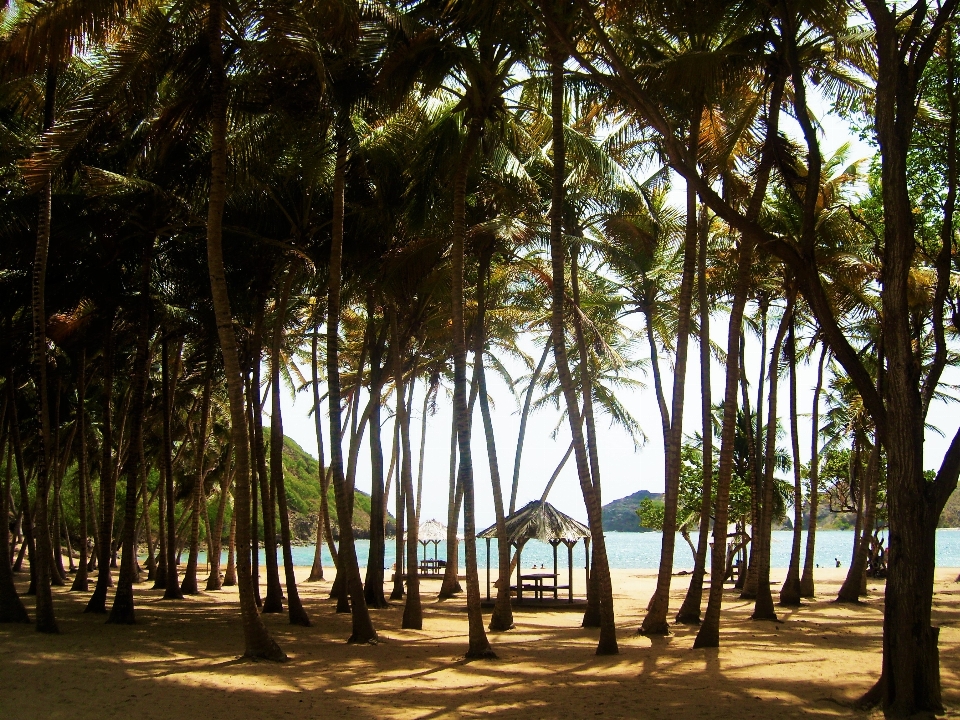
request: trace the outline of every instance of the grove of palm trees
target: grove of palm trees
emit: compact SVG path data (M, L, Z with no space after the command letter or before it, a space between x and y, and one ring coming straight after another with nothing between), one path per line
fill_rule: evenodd
M933 716L960 710L960 554L944 525L960 475L960 430L952 412L960 361L960 252L955 216L960 156L960 0L763 0L0 0L0 518L0 717L149 717L196 711L216 717L588 717ZM484 526L503 539L528 498L560 504L585 527L576 567L560 537L553 542L555 605L527 589L522 544L478 542ZM611 501L643 481L658 494L628 508L635 532L605 531ZM419 530L437 506L445 538L420 542ZM644 453L625 464L606 451L615 437ZM642 542L657 551L645 566L624 558ZM309 427L312 458L284 431ZM843 529L843 557L821 559Z

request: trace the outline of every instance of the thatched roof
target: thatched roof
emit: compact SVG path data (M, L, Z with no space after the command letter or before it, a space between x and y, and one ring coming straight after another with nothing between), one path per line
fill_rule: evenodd
M432 519L420 524L418 531L418 540L421 542L439 542L446 541L447 527L435 519Z
M586 526L558 510L547 502L532 501L525 506L506 518L507 537L511 543L523 542L529 539L536 539L546 542L556 539L574 541L590 536L590 531ZM477 534L482 538L497 538L496 524Z

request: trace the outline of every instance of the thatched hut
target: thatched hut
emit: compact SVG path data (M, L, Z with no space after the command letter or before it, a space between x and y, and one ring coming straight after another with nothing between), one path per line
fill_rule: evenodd
M590 532L588 527L557 509L546 501L532 501L506 518L506 541L517 550L517 579L515 588L518 602L522 601L524 590L533 591L538 599L543 600L545 592L551 593L554 600L558 599L558 591L565 588L568 592L568 602L573 603L573 548L582 538L585 548L587 581L589 581L589 552ZM553 573L523 573L520 558L523 546L532 539L548 543L553 547ZM494 537L503 542L498 536L496 524L480 532L477 537L486 539L487 561L487 600L491 598L491 561L490 542ZM562 543L568 548L568 582L564 585L559 584L558 567L558 546ZM549 585L546 580L553 580Z

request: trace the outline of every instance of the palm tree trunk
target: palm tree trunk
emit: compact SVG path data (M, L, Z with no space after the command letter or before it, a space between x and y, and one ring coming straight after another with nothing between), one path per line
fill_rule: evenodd
M280 371L283 331L289 295L294 275L289 271L282 288L276 312L270 360L271 382L272 390L270 460L271 483L276 489L280 522L282 547L290 624L308 627L312 624L302 605L297 588L292 553L288 509L282 460L284 439L282 420L280 389Z
M47 364L45 286L51 227L52 201L52 178L48 176L41 196L35 256L32 277L33 363L35 367L41 447L37 462L36 511L34 531L37 551L31 555L31 567L36 559L36 629L42 633L59 633L54 613L51 586L51 544L47 509L49 485L49 467L52 460L47 375ZM47 131L53 126L57 73L52 64L47 70L43 131Z
M145 398L149 367L150 336L151 332L149 295L151 275L152 238L149 245L143 249L141 274L139 323L137 343L133 369L131 393L132 439L134 448L125 464L126 486L124 521L122 532L122 555L120 571L113 605L107 623L120 624L135 624L133 585L136 581L136 541L137 489L141 483L142 469L145 464L143 441Z
M675 550L683 433L682 427L686 382L686 375L694 281L697 264L697 195L692 183L688 183L687 190L686 224L681 281L678 302L677 333L673 391L669 436L665 438L666 471L662 544L656 589L639 632L645 635L669 635L667 616ZM698 154L702 108L698 103L691 116L688 145L691 157L696 158Z
M459 455L458 482L463 488L464 530L469 638L468 658L495 657L485 633L480 602L480 592L476 553L473 463L470 443L471 421L467 399L466 344L464 318L464 247L466 236L466 191L469 168L474 154L479 144L482 131L481 120L471 119L468 124L468 132L454 179L453 198L453 232L451 258L452 342L454 362L454 415L456 419Z
M262 608L262 601L260 591L259 558L260 537L258 515L258 478L260 474L259 464L254 457L249 468L250 476L250 507L251 545L250 549L251 563L251 579L255 602L258 608ZM254 419L254 409L259 407L253 386L252 373L245 378L246 413L246 424L245 428L249 451L256 456L256 433ZM237 510L235 502L235 514Z
M401 466L400 425L395 415L394 424L394 445L393 450L394 460L391 464L391 471L395 468L396 475L395 498L395 515L396 519L395 540L395 569L390 600L402 600L405 592L403 578L406 563L404 559L404 535L406 527L405 512L405 497L401 477ZM443 591L441 587L441 599L443 599Z
M13 443L9 429L10 421L7 405L11 402L7 397L0 422L0 435L6 435L4 442L0 442L0 450L6 449L6 469L0 502L0 517L5 523L0 529L0 623L29 623L30 619L26 609L16 590L10 559L9 536L9 529L6 523L10 510L13 456Z
M379 332L379 337L372 337L370 347L370 378L369 382L370 404L370 429L371 495L368 560L364 585L365 598L369 607L382 608L388 604L384 596L385 530L385 498L383 456L381 433L381 415L382 397L385 369L382 365L383 346L381 339L385 340L387 334ZM367 303L368 317L372 320L375 310L371 292Z
M223 22L221 0L209 0L208 26L212 69L211 84L211 141L212 149L210 193L207 228L207 251L213 303L228 389L232 442L234 447L236 468L235 514L237 520L238 572L241 618L244 631L246 656L285 661L286 656L268 633L258 613L254 596L250 568L251 537L250 530L250 501L248 493L250 474L242 378L225 274L222 246L222 219L226 196L226 160L227 98L221 34Z
M706 611L693 647L719 647L720 614L723 596L723 584L725 575L730 483L732 479L734 447L737 417L737 402L741 360L740 345L744 312L750 283L753 254L753 244L748 238L741 238L740 251L737 260L737 283L730 311L725 378L725 389L714 517L710 589Z
M198 562L200 518L201 512L205 515L205 509L202 505L202 490L205 477L205 468L204 463L206 451L207 434L210 410L210 396L212 389L212 377L208 376L203 392L199 431L194 441L195 451L196 473L192 499L193 511L189 544L188 560L181 586L181 592L185 595L198 594L197 568ZM208 373L211 372L208 362Z
M761 514L763 481L764 475L763 405L766 374L766 363L768 344L768 330L767 326L768 300L762 296L758 304L761 321L761 342L760 363L757 392L755 430L750 427L749 419L750 415L748 401L746 371L745 363L741 363L741 381L743 385L744 405L744 412L747 418L749 452L751 457L751 537L748 563L741 594L741 599L755 599L757 592L757 573L758 529L762 524ZM741 336L741 357L743 357L746 336Z
M475 362L479 364L478 373L478 394L484 431L493 494L498 541L498 571L497 596L489 627L490 631L506 631L514 627L511 603L510 584L510 544L506 542L507 534L503 497L495 439L486 384L484 362L486 339L485 315L486 311L486 294L492 248L481 252L478 274L477 305L477 322Z
M400 481L403 491L407 530L406 547L406 596L401 628L406 629L422 629L423 623L417 555L418 545L418 530L412 479L412 464L409 428L410 422L406 398L406 390L403 367L404 347L399 331L396 307L391 307L389 313L390 319L392 367L396 391L396 411L395 422L399 425L400 439ZM415 375L411 374L411 383L415 382Z
M98 574L96 586L84 612L106 614L106 599L108 588L111 583L110 572L110 560L115 507L116 479L113 473L115 467L112 455L113 443L112 423L114 371L114 348L113 313L111 312L107 320L104 341L101 437L100 498L101 503L99 525Z
M162 476L165 489L166 555L165 588L163 599L184 599L179 585L178 570L178 534L175 520L176 502L173 475L171 417L174 404L174 392L170 375L170 358L168 337L164 335L161 345L162 360L161 365L162 387L161 386L162 439L161 460L163 469Z
M551 341L548 337L539 361L532 375L525 394L522 411L515 455L511 494L509 509L509 515L513 515L516 509L516 500L518 491L520 470L520 463L525 437L527 423L531 406L534 389L541 375L551 349Z
M705 573L713 493L713 435L710 336L710 310L706 282L706 266L709 225L709 215L702 207L699 226L698 267L697 283L700 327L699 344L700 358L702 465L701 503L698 542L694 568L685 598L676 618L677 623L700 624L703 583Z
M235 505L231 517L230 530L228 542L228 560L222 585L228 587L237 585L236 562L236 540L237 518L236 506Z
M318 347L319 327L315 326L311 338L311 384L314 404L313 409L315 430L318 449L318 465L320 492L320 507L318 511L315 553L310 575L306 582L322 581L324 577L322 561L322 548L324 540L326 505L326 481L327 473L325 465L322 430L322 422L320 416L320 400L318 370Z
M764 468L765 472L762 488L762 504L760 510L760 528L754 532L754 546L757 557L756 566L757 592L752 620L777 620L770 587L770 567L771 533L775 479L774 474L776 443L778 385L778 370L784 339L792 317L795 291L791 290L788 295L786 308L779 324L770 356L769 374L768 379L770 386L768 400Z
M868 461L865 477L862 483L862 496L863 516L859 532L856 537L856 543L852 561L837 597L837 602L858 603L862 592L861 584L865 574L874 525L877 504L876 497L879 477L881 446L879 440L875 439Z
M210 591L220 590L224 584L220 574L222 546L222 538L227 506L234 470L231 466L232 448L228 442L222 457L224 467L221 472L220 481L220 496L218 502L217 514L208 541L208 558L210 570L205 590ZM231 522L231 535L235 526ZM231 540L230 554L232 554L233 549Z
M447 519L446 544L446 565L439 595L439 599L448 599L461 592L462 588L459 582L459 553L457 533L457 529L459 522L462 497L462 487L457 480L457 417L455 411L452 415L449 464L448 515Z
M77 415L76 419L80 441L77 478L78 513L80 541L78 568L70 591L87 592L89 588L88 575L88 552L87 548L88 530L87 520L88 516L87 497L89 483L87 450L85 401L86 389L86 347L81 349L78 364L77 399Z
M800 561L803 512L803 494L799 448L799 440L797 395L795 318L791 317L788 333L786 353L789 361L789 387L790 423L793 463L794 485L794 496L793 500L794 514L791 556L787 576L781 589L779 603L785 606L799 606L801 597L800 592Z
M822 389L824 368L828 347L825 343L822 349L818 366L817 382L814 393L811 426L811 460L809 470L809 515L803 571L800 582L800 591L802 598L815 598L814 568L815 560L815 540L817 525L818 504L819 496L819 413L820 397Z
M344 226L344 197L347 154L347 138L338 131L334 187L333 215L328 294L327 354L328 394L330 412L331 462L340 536L338 573L343 573L351 603L352 629L349 643L376 643L377 637L364 597L353 534L351 498L344 475L341 439L341 392L339 368L339 324L341 308L342 257Z
M550 242L553 279L551 317L555 361L568 412L568 419L574 444L578 475L587 512L594 551L594 561L592 573L596 578L600 613L600 636L596 654L618 654L612 595L612 588L604 540L599 493L599 476L596 470L596 458L587 456L588 451L581 427L580 411L568 362L564 329L564 269L563 224L564 186L566 174L564 132L564 72L565 54L554 52L551 68L552 74L551 109L553 124L553 165ZM589 414L590 399L586 394L590 389L586 382L584 388L588 435L591 431ZM589 362L584 355L582 362Z
M259 482L261 513L263 528L264 560L267 578L267 591L262 608L262 613L283 613L282 599L283 595L279 577L279 567L277 555L276 521L276 497L273 479L267 469L261 403L259 398L262 349L263 317L261 313L255 326L250 401L253 405L253 422L252 451L256 460Z
M157 564L155 575L154 590L165 589L166 585L166 535L165 520L166 496L164 484L164 466L161 458L159 486L157 491L158 499L158 533Z

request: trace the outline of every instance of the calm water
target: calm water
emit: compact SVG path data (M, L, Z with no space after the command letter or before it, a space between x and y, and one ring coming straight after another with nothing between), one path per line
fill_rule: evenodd
M661 534L653 532L643 533L608 532L605 536L610 567L618 569L654 569L658 568L661 545ZM854 531L818 531L816 539L815 561L822 567L834 567L834 557L840 560L842 567L849 567L853 543ZM960 567L960 529L942 529L937 531L936 561L939 567ZM792 536L790 531L777 531L772 533L771 563L773 568L786 568L789 564ZM521 557L522 567L528 567L534 563L552 567L553 553L550 545L531 540L524 548ZM674 562L674 571L691 570L693 566L693 556L685 541L678 534ZM312 566L315 546L293 547L294 563L299 566ZM369 548L369 540L357 540L357 550L360 567L365 567ZM573 564L575 568L584 568L584 548L582 542L575 547ZM391 538L386 549L386 567L391 567L395 560L395 546ZM478 563L482 569L486 564L486 544L481 539L478 543ZM561 545L558 550L559 568L567 568L567 549ZM327 568L334 564L325 547L322 561ZM491 565L496 566L496 540L491 542ZM445 543L441 542L438 549L438 557L445 558ZM432 558L434 554L433 544L426 549L427 557ZM463 567L463 544L460 548L461 568ZM806 533L802 533L805 548ZM205 561L201 553L201 563Z

